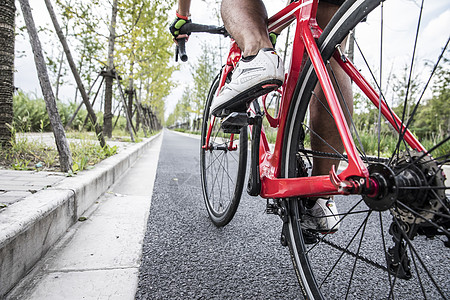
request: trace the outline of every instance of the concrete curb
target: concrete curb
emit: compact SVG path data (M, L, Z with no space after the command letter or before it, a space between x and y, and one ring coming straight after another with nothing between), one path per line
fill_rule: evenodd
M69 227L73 225L84 212L128 169L160 134L158 134L115 155L97 164L94 169L81 172L73 177L68 177L52 188L40 191L9 207L7 211L2 212L0 222L0 300L22 278L23 278L56 241L60 239Z

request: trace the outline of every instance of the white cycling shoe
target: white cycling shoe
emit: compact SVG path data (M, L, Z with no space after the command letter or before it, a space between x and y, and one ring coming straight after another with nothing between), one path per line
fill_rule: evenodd
M268 48L260 49L257 55L250 59L242 58L233 72L230 82L226 83L215 97L210 110L213 115L218 116L222 116L228 114L229 112L244 111L247 109L246 104L260 96L275 90L284 83L284 67L281 59L273 49Z
M318 198L315 202L314 206L310 209L306 208L306 213L302 221L301 228L309 230L324 233L332 233L336 232L339 228L340 224L339 223L340 218L339 218L337 209L334 201L331 197L330 199Z

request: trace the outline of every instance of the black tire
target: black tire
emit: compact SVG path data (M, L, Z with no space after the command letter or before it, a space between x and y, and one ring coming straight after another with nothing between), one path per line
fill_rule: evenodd
M444 153L444 159L435 160L412 149L399 149L406 144L402 142L397 144L396 150L384 160L380 157L376 157L377 162L370 160L365 161L370 168L377 168L382 164L393 170L396 177L402 168L410 168L421 169L417 173L424 174L429 185L437 188L424 191L420 198L426 200L418 210L430 210L432 215L423 212L412 221L402 208L406 203L398 198L390 209L381 212L375 211L366 205L361 196L336 196L335 199L341 219L340 229L335 234L325 235L302 231L301 225L306 199L294 198L286 199L289 215L286 234L293 264L304 295L308 299L443 299L450 297L450 272L448 240L449 214L449 197L444 192L449 188L445 184L443 165L448 158L449 153ZM282 169L282 176L287 177L309 176L313 151L304 150L305 138L310 130L305 121L308 107L317 79L311 63L307 62L299 80L289 112L284 139ZM363 1L349 0L344 4L324 31L318 42L324 62L330 60L336 46L363 20L372 12L384 1L370 0ZM395 245L393 236L401 236L407 250L401 251L404 264L409 264L411 274L407 274L408 265L403 271L387 263ZM430 151L436 156L437 149L449 144L448 132ZM365 155L363 147L357 146L363 156ZM415 208L420 205L416 203L409 203ZM411 114L410 119L414 119L415 114ZM414 162L411 167L407 162Z
M219 118L217 118L211 134L210 141L211 148L208 150L201 148L200 155L201 180L204 199L209 216L212 222L219 227L224 226L230 222L234 216L238 207L242 193L244 184L246 169L248 146L248 139L247 126L242 127L239 134L234 134L233 141L233 145L238 147L231 151L227 149L230 143L230 138L231 134L225 133L221 125ZM209 112L212 101L219 84L219 76L217 76L210 89L203 116L201 139L201 145L205 145L207 133L211 117Z

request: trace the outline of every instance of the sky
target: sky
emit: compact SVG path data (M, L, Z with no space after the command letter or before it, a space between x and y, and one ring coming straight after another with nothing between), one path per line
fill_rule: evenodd
M177 85L172 94L167 97L166 102L166 118L173 110L178 100L181 98L184 88L192 83L191 69L191 65L196 62L196 56L200 51L201 43L209 43L213 45L218 45L218 37L205 34L192 35L187 47L187 52L189 57L189 61L185 63L178 62L180 69L173 74L173 78ZM34 65L33 55L28 40L28 36L25 31L25 36L17 38L16 43L16 55L15 66L16 70L15 77L15 86L28 93L34 94L40 97L42 96L36 71ZM192 0L191 7L193 22L218 25L218 22L214 11L219 9L218 5L214 4L208 4L201 0ZM41 1L30 1L36 26L42 26L51 27L51 21L45 6ZM63 85L60 89L60 97L65 101L73 101L75 93L75 83ZM286 1L282 0L272 0L267 7L269 13L276 10L276 4L281 5ZM175 15L175 11L176 7L174 7L170 18ZM58 49L51 49L46 48L49 51L58 51ZM16 9L21 12L19 4ZM23 20L17 20L22 24ZM41 41L44 45L45 46L45 41ZM95 107L97 110L101 107ZM44 37L40 34L41 39ZM228 44L224 41L224 45Z
M408 16L413 9L417 9L417 1L407 0L385 1L385 19L395 21L395 27L387 25L385 29L388 35L385 41L393 52L383 52L386 68L399 68L408 61L398 54L402 48L410 49L411 47L404 38L413 31L414 26L401 16ZM420 49L426 49L418 54L422 57L435 58L440 48L432 45L442 45L449 35L450 29L450 0L427 0L424 12L424 28L421 32L421 43L427 46ZM196 57L200 51L201 44L206 43L215 47L219 47L219 37L206 34L191 35L186 48L190 60L186 63L177 62L181 68L172 75L177 86L167 98L166 103L166 117L172 112L177 102L181 97L185 87L192 84L191 67L196 61ZM27 34L24 38L19 37L16 42L16 54L20 54L16 57L15 66L16 70L15 77L15 85L26 92L42 96L36 73ZM201 0L192 0L191 11L193 22L198 23L219 25L215 12L219 9L217 4L207 4ZM379 43L371 38L377 34L378 29L371 26L375 22L376 14L373 19L369 19L357 34L364 49L368 50L371 57L379 57ZM37 26L43 26L51 23L45 5L39 1L30 1L33 9L33 14ZM287 0L266 0L266 6L269 16L275 13L284 6ZM60 97L67 102L74 98L75 90L74 84L61 87ZM227 45L227 41L222 41L223 45ZM49 51L58 51L51 47ZM432 19L428 17L428 13L432 15ZM175 6L172 13L175 15ZM16 9L20 10L19 4Z

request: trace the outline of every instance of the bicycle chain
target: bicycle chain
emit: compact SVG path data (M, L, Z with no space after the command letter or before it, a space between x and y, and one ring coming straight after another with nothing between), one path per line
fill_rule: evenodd
M359 254L357 254L339 245L320 236L316 233L310 233L320 240L332 247L340 251L350 255L370 265L383 271L388 272L388 268L365 257ZM331 158L344 159L348 160L348 156L344 154L340 154L330 153L318 151L304 149L300 149L299 152L306 155L310 154L313 156L326 157ZM388 163L389 159L385 158L371 157L367 156L365 157L361 157L362 160L368 162L381 162Z
M299 152L306 154L304 155L311 154L313 155L311 156L326 157L331 158L344 159L348 160L348 156L344 154L340 154L323 152L319 151L304 149L300 149ZM382 162L386 163L389 162L389 159L385 158L372 157L368 156L365 157L361 156L362 161L377 162Z
M343 248L343 247L328 240L323 237L320 237L319 234L315 233L309 233L315 236L321 241L336 249L346 253L352 256L377 268L386 272L388 272L388 268L367 258L359 254L354 253L347 249Z

